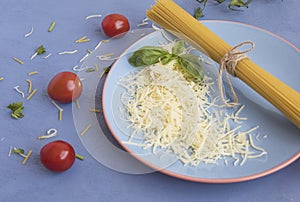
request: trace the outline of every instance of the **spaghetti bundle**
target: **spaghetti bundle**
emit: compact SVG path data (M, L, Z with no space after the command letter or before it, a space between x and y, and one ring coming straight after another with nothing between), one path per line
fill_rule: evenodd
M172 0L158 0L155 5L150 8L146 13L148 18L179 37L183 38L189 42L199 50L205 50L212 59L218 63L222 61L224 56L232 50L232 47L189 14ZM288 118L292 122L300 129L300 93L290 87L260 67L248 58L244 58L238 62L234 70L234 75L240 79L262 96L272 104Z

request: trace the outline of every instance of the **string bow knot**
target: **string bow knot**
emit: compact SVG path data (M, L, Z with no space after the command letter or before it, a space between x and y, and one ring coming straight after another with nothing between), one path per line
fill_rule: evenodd
M238 62L243 59L247 58L246 53L252 51L254 47L254 43L250 41L245 41L233 47L230 51L225 54L221 60L220 65L218 81L218 85L222 101L223 101L226 106L233 107L237 105L238 103L238 99L231 81L229 77L229 73L230 74L235 77L236 77L236 73L235 69ZM223 86L223 82L222 77L224 72L227 81L230 87L231 92L233 96L233 102L227 102L224 95ZM239 49L237 48L250 44L250 48L244 51L237 50Z

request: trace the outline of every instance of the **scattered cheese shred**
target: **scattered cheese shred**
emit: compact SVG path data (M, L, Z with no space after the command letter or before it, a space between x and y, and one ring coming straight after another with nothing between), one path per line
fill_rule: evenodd
M36 52L29 58L32 60L39 54Z
M90 112L100 113L101 111L98 109L89 109Z
M90 15L85 18L85 20L87 20L93 18L99 18L103 16L100 14L92 14L94 15Z
M79 101L76 99L75 102L77 108L79 109L80 107Z
M78 50L75 50L71 51L65 51L57 53L60 55L69 54L76 54L74 53L78 52Z
M88 124L80 134L80 136L81 136L85 135L87 131L91 128L91 124Z
M62 121L63 115L62 116L63 111L61 110L59 110L59 120Z
M141 23L137 25L137 27L144 26L144 25L148 25L149 24L148 20L149 20L147 17L143 19Z
M15 57L13 57L13 60L19 63L19 64L23 64L25 63L21 60Z
M39 73L37 71L33 71L28 73L29 76L34 75Z
M98 43L94 49L95 50L99 48L102 44L103 43L107 43L111 40L105 39L107 40L102 40Z
M52 103L58 110L63 111L63 110L56 102L52 100Z
M58 109L58 118L61 122L62 121L62 117L63 109L59 106L58 105L53 99L52 101L51 101L54 106Z
M99 60L103 61L104 60L115 60L119 58L120 57L111 57L115 54L113 53L107 53L109 54L99 55L101 56L96 56Z
M87 36L84 36L80 38L75 41L77 43L81 43L90 41L89 37L88 39Z
M19 91L19 86L15 86L14 88L20 95L21 93L22 98L26 97L25 96L24 92L20 90Z
M45 59L49 58L52 54L50 53L43 58Z
M10 146L8 154L9 158L11 156L13 148L14 147Z
M27 100L30 100L33 95L37 92L37 89L35 89L28 95Z
M27 79L26 78L26 83L27 81L29 85L28 88L28 93L31 93L32 91L32 84L31 80Z
M56 136L57 132L57 130L53 128L52 128L47 131L47 135L42 135L38 137L39 140L52 138L52 137Z
M33 32L33 26L30 31L30 32L27 33L23 36L26 38L30 36Z
M0 81L5 79L4 78L4 77L0 77Z
M94 66L95 66L95 71L99 71L99 67L96 63Z
M89 48L87 51L90 55L92 52Z
M89 53L86 54L81 58L79 62L81 63L82 62L89 56Z
M31 155L32 154L32 150L29 150L29 151L25 157L22 162L23 165L26 164L26 163Z

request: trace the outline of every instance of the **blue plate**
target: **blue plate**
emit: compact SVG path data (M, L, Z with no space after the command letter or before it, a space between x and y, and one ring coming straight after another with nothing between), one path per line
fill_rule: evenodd
M231 162L227 164L222 163L214 164L200 164L196 167L192 166L185 166L172 155L167 156L163 155L152 155L150 150L144 150L136 146L122 143L128 139L129 129L123 124L124 120L119 111L121 105L120 96L123 91L118 85L119 80L134 69L127 61L128 55L140 47L147 45L157 45L162 42L167 42L161 33L156 31L146 35L131 45L113 65L106 79L103 91L103 99L102 97L104 116L107 124L114 137L125 150L148 167L174 177L192 181L214 183L228 183L245 181L258 178L275 172L283 168L299 158L300 154L300 130L288 121L281 113L254 91L237 78L232 80L241 104L245 105L242 115L249 117L246 123L248 127L259 125L259 138L255 138L255 145L263 148L267 151L267 155L256 159L250 159L242 166L236 166ZM269 72L298 91L300 91L299 69L300 59L299 50L291 44L283 39L271 33L259 28L244 24L224 21L203 21L202 23L222 38L232 46L249 39L255 43L255 49L247 55L255 62ZM82 139L85 143L86 148L91 152L95 148L100 147L96 141L90 142ZM214 76L217 69L217 64L212 64L210 68L206 68L206 71L211 71Z

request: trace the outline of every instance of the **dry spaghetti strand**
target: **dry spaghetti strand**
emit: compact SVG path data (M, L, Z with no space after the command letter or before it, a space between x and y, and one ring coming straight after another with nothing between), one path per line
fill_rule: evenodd
M225 54L229 52L232 48L232 47L188 13L177 4L171 0L158 0L155 5L150 8L146 13L148 18L161 26L180 38L182 38L201 51L205 50L208 56L218 63L220 63ZM257 65L248 58L245 58L237 63L235 70L235 75L271 103L299 128L300 128L300 93L290 87Z

